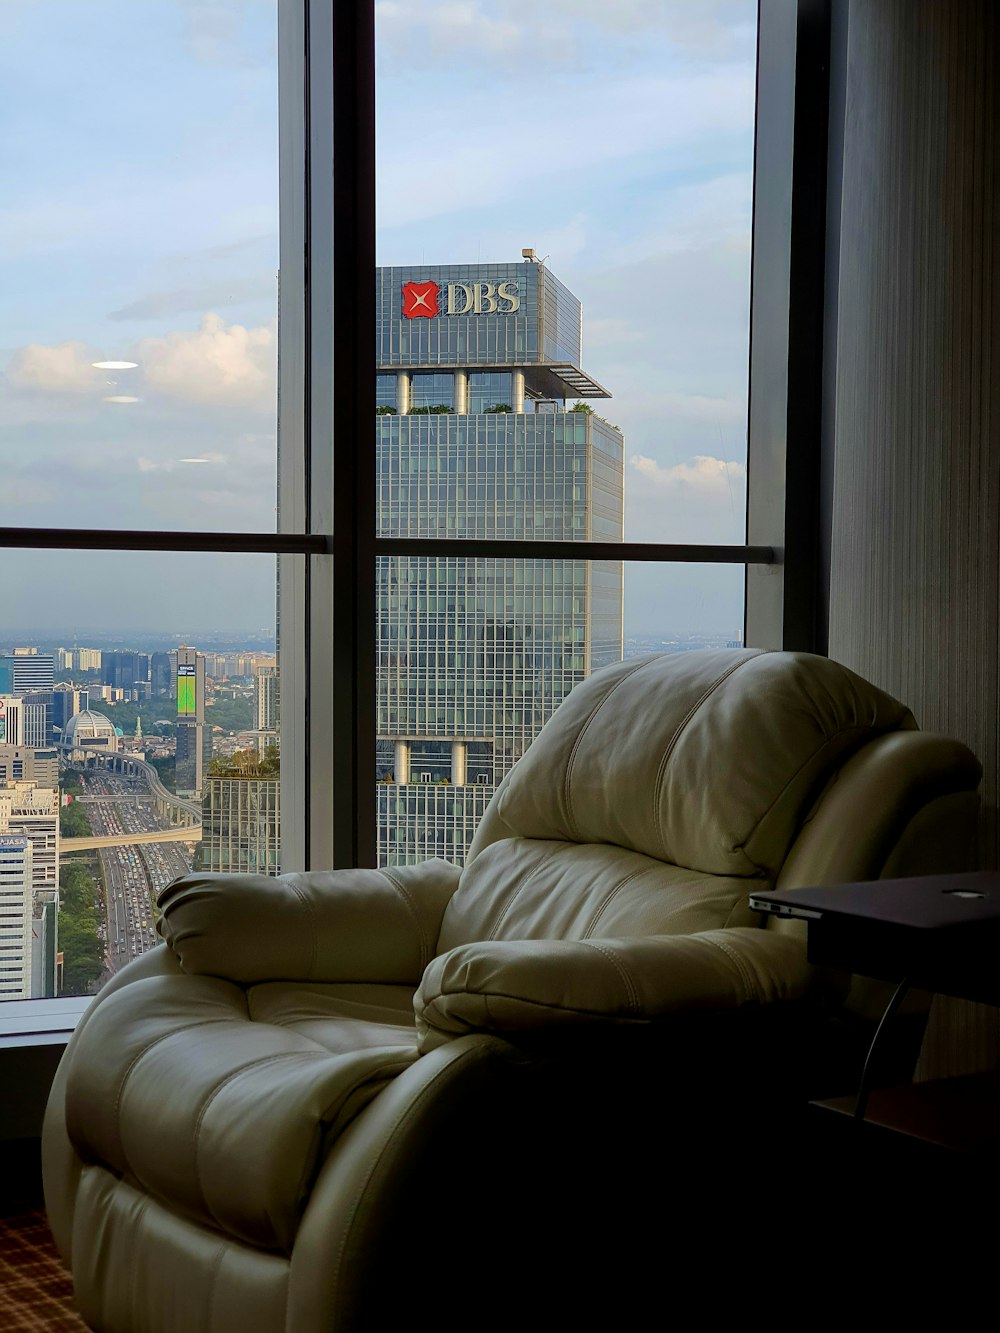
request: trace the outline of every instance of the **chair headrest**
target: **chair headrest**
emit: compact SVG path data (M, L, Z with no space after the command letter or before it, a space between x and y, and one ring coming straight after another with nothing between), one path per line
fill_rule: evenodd
M736 875L775 874L819 791L849 755L883 732L917 727L907 708L848 669L828 659L808 654L749 650L726 650L655 655L630 660L596 672L569 694L495 793L470 850L470 861L488 844L510 837L610 843L705 873Z

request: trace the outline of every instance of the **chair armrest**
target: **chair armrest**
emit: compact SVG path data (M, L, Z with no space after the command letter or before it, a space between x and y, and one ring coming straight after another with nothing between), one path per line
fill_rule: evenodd
M365 982L416 985L434 954L443 912L459 881L460 869L440 859L384 870L363 869L285 874L277 877L231 874L190 874L175 881L159 894L159 931L186 973L215 976L246 984L270 980Z
M690 935L575 941L490 941L463 945L435 959L428 968L414 1000L422 1051L470 1032L519 1034L576 1025L653 1023L681 1015L792 1000L805 995L817 979L800 940L754 928L727 928Z

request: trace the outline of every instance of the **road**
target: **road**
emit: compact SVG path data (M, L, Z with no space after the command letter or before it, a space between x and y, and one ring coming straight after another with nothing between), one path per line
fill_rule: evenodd
M61 841L61 848L65 853L115 846L154 843L166 843L173 842L196 843L201 840L202 828L201 824L187 824L185 825L173 825L152 831L147 830L137 832L130 830L115 834L87 837L74 837L66 838Z
M86 804L94 839L65 839L63 849L69 851L77 844L107 837L122 845L98 845L105 888L106 922L106 963L110 974L158 943L154 922L153 901L163 887L192 868L189 851L181 844L157 842L120 842L126 835L154 835L161 828L152 799L132 804L120 800L121 795L149 795L141 780L128 779L105 773L83 775L84 795L99 798Z

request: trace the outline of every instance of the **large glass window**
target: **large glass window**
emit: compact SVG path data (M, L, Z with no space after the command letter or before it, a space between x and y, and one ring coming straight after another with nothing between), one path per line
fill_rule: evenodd
M0 999L85 995L155 942L155 895L170 879L193 868L277 873L280 866L281 690L276 559L282 560L286 623L299 627L308 535L300 515L277 536L278 205L278 0L224 0L212 5L114 0L96 9L43 0L6 17L0 67L5 205L0 263L0 439L6 479L0 498L0 555L6 591L0 625ZM284 707L293 717L305 704L295 688Z
M275 519L278 210L276 0L191 4L170 0L111 0L98 6L40 0L5 12L0 60L4 209L0 250L0 440L4 461L0 526L274 531Z
M745 540L748 347L757 6L754 0L699 6L680 0L629 10L558 4L539 14L503 0L479 0L461 11L444 5L376 7L378 132L375 372L404 386L395 415L377 417L377 537L424 542L422 548L381 556L377 576L377 835L383 862L442 854L459 861L492 791L574 683L630 651L676 651L742 639L744 574L740 564L625 563L614 549L623 542L741 547ZM591 543L585 559L547 558L544 543ZM452 538L492 544L472 559L434 545ZM430 416L432 398L456 412ZM509 559L506 544L533 543Z
M26 740L0 783L48 775L90 824L89 880L65 891L103 923L106 971L152 942L149 915L115 935L105 886L122 870L125 898L185 866L263 870L411 859L435 848L460 861L479 810L569 688L591 671L628 653L740 641L743 562L769 558L744 547L749 260L756 4L742 0L695 8L683 0L629 12L555 4L540 18L507 0L452 6L378 6L378 249L369 212L370 55L362 10L287 0L113 2L85 16L55 0L43 0L8 21L1 60L9 117L2 401L10 467L0 520L18 554L0 627L0 683ZM25 852L12 831L0 865L5 929L50 912L48 975L67 978L62 889L25 893ZM88 740L115 737L130 769L70 760L83 712L103 714ZM39 863L57 884L64 869L41 844Z
M255 555L92 552L71 563L64 553L7 551L0 562L10 594L0 644L0 950L10 967L0 998L20 999L89 994L106 978L157 942L155 896L172 879L193 869L277 873L280 847L280 682L275 651L274 557ZM34 589L49 590L41 616ZM198 586L206 591L200 603L189 595Z

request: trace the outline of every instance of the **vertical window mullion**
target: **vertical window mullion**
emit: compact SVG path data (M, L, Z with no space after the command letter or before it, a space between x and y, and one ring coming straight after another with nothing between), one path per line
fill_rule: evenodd
M314 119L322 107L324 120L314 139L310 167L310 288L321 278L323 303L312 310L312 338L323 337L329 324L329 344L314 348L311 392L315 415L310 464L315 478L319 456L329 460L330 487L319 504L329 498L332 538L331 607L320 634L313 622L311 662L321 656L333 662L324 681L326 723L312 729L311 755L325 742L332 804L330 834L320 833L315 824L327 794L313 793L313 864L323 842L331 842L328 864L339 866L376 864L375 749L376 662L375 645L376 577L375 560L376 500L374 406L375 161L374 156L374 6L347 0L310 0L325 41L320 48L310 40L310 80L323 71L311 109ZM313 595L313 615L324 605ZM315 382L322 368L326 388Z
M306 532L309 527L307 435L306 288L306 112L306 0L278 0L279 113L279 276L278 327L278 532ZM283 810L280 869L302 868L308 864L309 738L307 721L308 679L308 586L314 557L280 556L277 560L276 644L281 682L281 803Z

